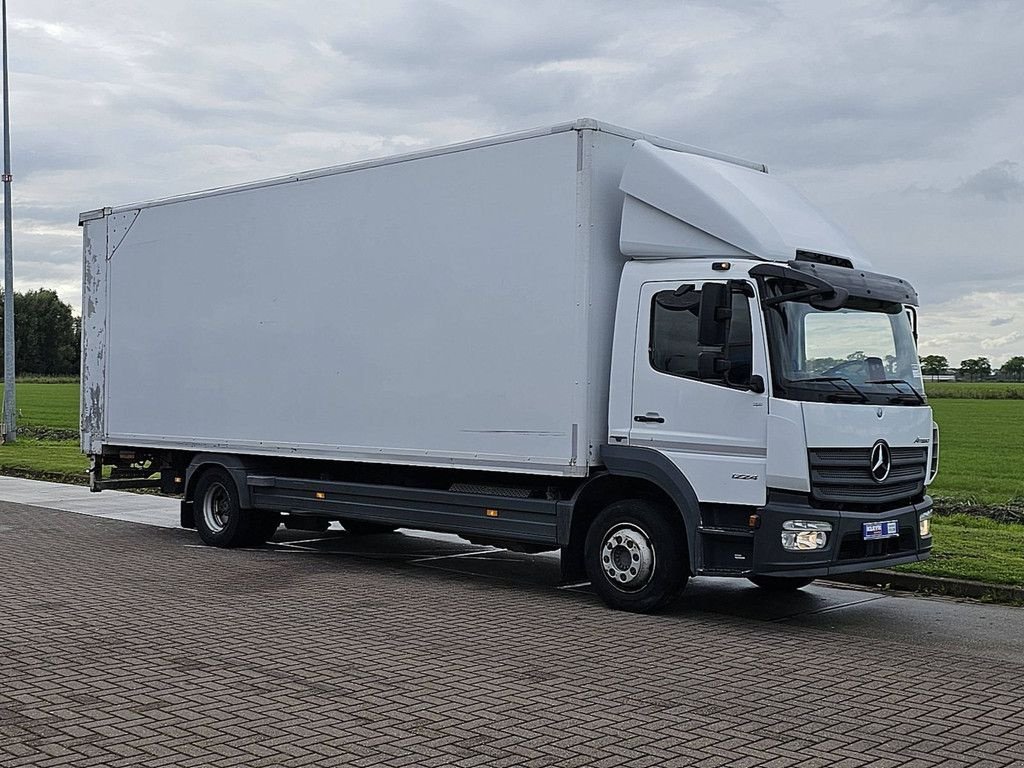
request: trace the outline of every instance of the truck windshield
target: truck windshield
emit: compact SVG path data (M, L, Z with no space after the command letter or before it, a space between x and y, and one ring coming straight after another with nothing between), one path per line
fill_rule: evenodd
M842 308L830 310L818 308L805 301L784 301L767 307L766 312L776 396L796 400L884 404L921 405L925 403L919 361L911 324L904 307L897 303L875 301L850 297Z

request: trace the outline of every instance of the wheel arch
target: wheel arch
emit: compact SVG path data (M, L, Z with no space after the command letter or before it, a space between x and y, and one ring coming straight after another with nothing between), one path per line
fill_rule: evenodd
M595 474L577 489L571 501L571 510L565 537L567 543L562 549L562 568L564 581L575 581L583 577L583 544L590 524L601 510L614 502L630 498L640 498L655 502L676 510L679 514L685 535L690 575L696 575L699 516L699 505L696 494L689 482L679 469L663 454L648 448L609 445L602 448L602 455L607 471Z
M211 468L219 468L225 470L234 481L238 495L240 507L244 509L252 508L251 498L247 481L249 467L241 457L229 454L201 453L193 457L186 470L180 516L180 526L187 528L195 528L194 495L196 481L201 474Z

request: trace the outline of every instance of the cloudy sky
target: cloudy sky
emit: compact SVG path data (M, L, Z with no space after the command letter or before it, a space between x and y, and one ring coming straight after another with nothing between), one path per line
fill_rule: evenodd
M80 289L79 211L229 184L588 116L767 163L771 170L794 183L846 227L870 254L876 269L910 278L922 295L922 353L946 354L952 363L981 353L998 362L1024 350L1024 3L945 0L717 2L433 2L193 1L9 0L9 21L17 290L52 286L77 309Z

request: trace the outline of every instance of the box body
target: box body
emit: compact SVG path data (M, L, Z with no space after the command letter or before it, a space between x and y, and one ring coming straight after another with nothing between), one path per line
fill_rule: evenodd
M617 247L623 195L617 187L633 138L580 122L438 150L84 215L82 445L92 455L117 446L458 467L569 476L586 474L606 438L609 363L618 277L625 261Z

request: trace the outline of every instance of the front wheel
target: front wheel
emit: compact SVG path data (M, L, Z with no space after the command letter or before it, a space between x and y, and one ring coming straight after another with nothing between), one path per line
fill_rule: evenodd
M688 561L685 536L678 513L643 500L631 499L613 503L599 513L589 528L584 547L586 569L592 585L604 602L611 608L640 613L654 612L670 604L688 581Z
M798 577L760 576L754 575L747 577L751 582L765 590L776 592L786 592L795 591L804 587L812 583L815 578Z

